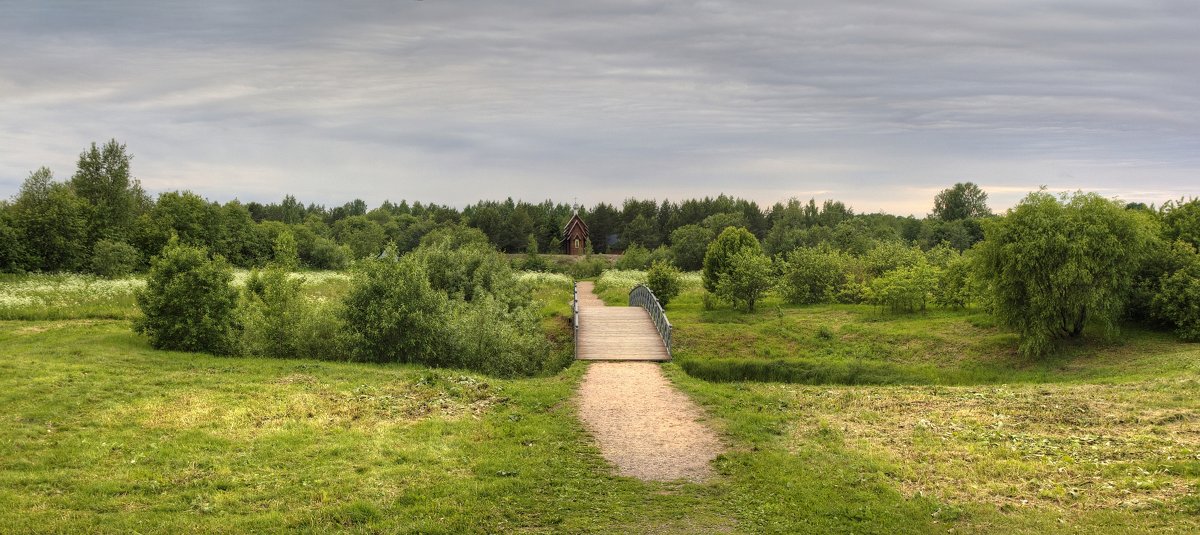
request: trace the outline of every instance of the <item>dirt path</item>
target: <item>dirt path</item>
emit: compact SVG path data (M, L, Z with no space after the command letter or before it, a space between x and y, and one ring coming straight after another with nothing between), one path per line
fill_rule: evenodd
M686 396L674 388L662 373L658 364L647 362L595 362L590 365L580 388L580 417L596 440L605 459L615 465L620 475L655 481L687 480L702 481L712 474L710 463L721 451L720 443L714 432L699 421L704 417L703 411Z

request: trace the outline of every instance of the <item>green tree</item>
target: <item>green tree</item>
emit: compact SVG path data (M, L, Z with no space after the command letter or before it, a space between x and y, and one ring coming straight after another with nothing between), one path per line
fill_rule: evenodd
M299 255L295 238L293 233L289 230L285 230L277 235L273 245L272 265L286 271L293 271L297 269L299 265Z
M980 275L992 291L992 303L999 321L1020 333L1020 352L1033 356L1051 353L1055 338L1080 336L1090 321L1099 324L1108 333L1115 332L1133 276L1153 229L1142 213L1124 210L1120 204L1093 193L1056 197L1044 191L1030 194L1005 216L986 225L984 241L977 245Z
M340 243L349 246L355 259L378 256L386 244L386 236L382 226L362 215L347 217L336 222L333 226L334 233Z
M728 258L727 268L720 272L716 295L722 299L731 302L734 307L738 308L744 305L747 312L754 312L759 298L774 286L775 278L771 260L759 251L751 248L742 248Z
M1160 210L1164 227L1164 234L1168 242L1182 241L1200 249L1200 199L1194 199L1189 200L1167 201Z
M696 271L702 269L705 254L709 243L713 240L714 234L707 228L700 225L692 224L679 227L671 233L671 248L676 265L681 269L687 271Z
M137 303L144 316L133 323L135 331L147 336L152 347L159 349L208 352L218 354L229 354L235 348L237 324L235 311L238 297L237 292L231 285L233 276L231 267L219 256L210 259L205 249L180 244L173 239L152 262L146 288L137 295Z
M1154 317L1173 325L1177 333L1182 340L1195 342L1200 341L1200 256L1189 242L1179 241L1175 246L1182 265L1177 269L1162 274L1158 284L1157 293L1153 296L1152 307Z
M940 191L934 199L933 217L945 221L954 221L963 219L987 217L992 214L987 205L987 194L975 184L971 182L956 183L953 187Z
M615 266L617 269L626 270L642 270L646 269L650 261L651 251L636 243L629 246L617 260Z
M748 251L758 254L763 253L758 241L750 231L744 228L730 227L722 231L715 241L710 243L706 251L703 266L703 283L706 290L715 293L721 275L729 270L731 259L736 255L744 251Z
M44 167L30 174L23 184L11 208L15 234L19 236L23 246L22 256L24 261L23 269L34 271L78 270L86 266L85 261L89 249L86 243L89 208L86 200L80 198L68 185L53 182L50 170Z
M679 295L681 289L680 272L676 267L667 262L659 261L653 263L647 273L647 281L646 285L654 294L664 308Z
M140 209L149 204L139 182L131 177L130 164L132 157L126 151L126 146L113 139L99 147L94 143L80 154L76 171L69 183L70 187L91 205L91 217L89 221L89 239L87 247L102 238L127 239Z

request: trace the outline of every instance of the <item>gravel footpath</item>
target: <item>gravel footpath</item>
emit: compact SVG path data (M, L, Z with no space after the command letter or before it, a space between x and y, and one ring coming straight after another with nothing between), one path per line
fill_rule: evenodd
M675 389L662 373L658 364L646 362L595 362L590 364L579 390L579 405L580 417L597 442L604 458L614 465L620 475L655 481L689 480L699 482L712 475L710 463L721 451L719 439L713 431L700 422L705 416L702 410L686 396Z

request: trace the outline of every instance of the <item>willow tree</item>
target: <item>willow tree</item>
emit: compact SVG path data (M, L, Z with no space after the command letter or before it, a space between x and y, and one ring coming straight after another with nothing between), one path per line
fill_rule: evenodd
M1121 204L1093 193L1056 196L1041 190L1030 194L1003 217L988 221L985 227L985 240L978 245L980 274L993 291L993 306L999 320L1019 333L1021 354L1039 356L1052 353L1056 339L1079 337L1090 324L1100 328L1107 334L1115 333L1139 258L1143 254L1152 233L1152 222L1141 213L1124 210Z

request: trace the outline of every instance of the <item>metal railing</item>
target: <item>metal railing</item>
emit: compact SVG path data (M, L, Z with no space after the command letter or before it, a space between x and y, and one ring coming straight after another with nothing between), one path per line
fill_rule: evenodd
M661 304L651 290L644 285L639 284L629 292L629 306L641 306L648 312L665 345L669 357L672 357L672 327Z
M573 299L572 303L573 317L573 329L575 358L578 358L579 354L578 348L579 344L579 330L580 324L578 290L578 282L573 283Z

